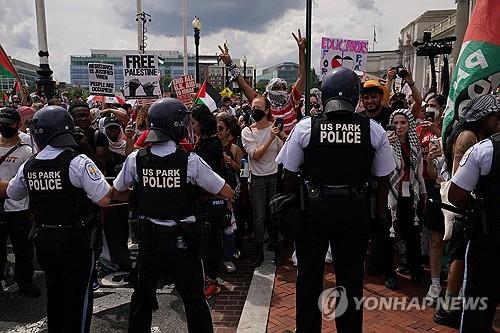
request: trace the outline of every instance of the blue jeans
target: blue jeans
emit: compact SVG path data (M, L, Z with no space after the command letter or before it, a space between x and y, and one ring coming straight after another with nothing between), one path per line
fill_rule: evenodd
M253 222L254 242L264 242L265 222L268 217L268 205L272 197L276 194L277 174L273 174L265 176L257 176L252 174L249 186L250 196L253 213Z

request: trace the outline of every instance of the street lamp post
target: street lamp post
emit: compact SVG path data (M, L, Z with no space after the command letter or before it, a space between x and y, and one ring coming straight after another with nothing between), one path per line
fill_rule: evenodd
M48 100L54 96L55 90L55 83L52 78L53 71L50 68L48 60L49 53L48 52L47 33L44 0L35 0L36 17L37 25L37 31L39 51L38 54L40 63L39 68L36 72L40 76L35 80L39 96L44 96Z
M194 20L192 22L192 26L194 30L195 51L196 61L196 83L200 83L199 62L199 49L200 33L202 25L202 24L198 17L195 16Z
M243 64L243 77L246 83L246 68L247 60L246 56L243 56L241 60L241 61Z

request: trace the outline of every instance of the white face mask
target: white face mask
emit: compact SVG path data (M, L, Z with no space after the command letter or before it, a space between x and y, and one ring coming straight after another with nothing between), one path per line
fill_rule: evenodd
M269 91L268 96L269 100L271 103L271 105L280 107L284 105L286 103L288 96L288 92L286 91Z

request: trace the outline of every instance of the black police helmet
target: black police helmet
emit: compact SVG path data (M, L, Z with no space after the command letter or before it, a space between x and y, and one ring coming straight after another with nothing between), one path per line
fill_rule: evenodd
M74 124L73 119L68 111L61 107L53 105L55 106L46 106L37 111L33 117L32 122L30 126L30 130L38 147L41 149L48 145L55 147L67 147L78 146L73 135L74 131Z
M360 90L360 80L357 74L353 71L344 67L338 67L326 75L322 81L321 88L321 96L324 113L335 111L350 111L354 112L359 100Z
M182 102L173 98L161 98L153 103L150 107L148 111L149 132L145 142L148 143L152 143L165 142L171 140L177 143L185 136L186 130L188 123L188 116L189 112Z

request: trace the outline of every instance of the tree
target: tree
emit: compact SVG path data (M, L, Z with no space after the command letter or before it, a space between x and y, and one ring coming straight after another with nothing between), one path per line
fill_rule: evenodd
M170 82L171 84L172 79L169 75L165 75L160 78L160 86L163 92L167 91L171 91L171 89L169 88Z
M311 88L320 88L320 84L319 77L316 73L314 68L312 68L311 73Z
M73 101L79 98L81 98L84 100L86 100L89 95L89 90L81 87L79 86L73 86L75 87L70 87L65 90L66 93L69 100L69 101Z

